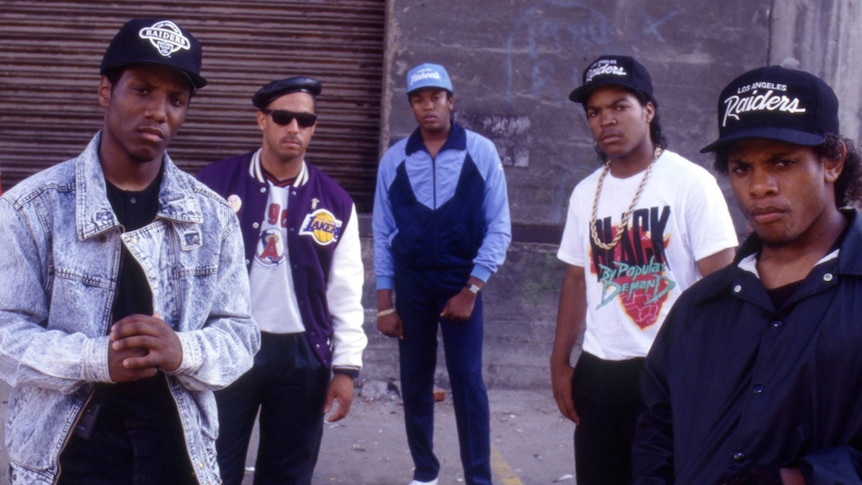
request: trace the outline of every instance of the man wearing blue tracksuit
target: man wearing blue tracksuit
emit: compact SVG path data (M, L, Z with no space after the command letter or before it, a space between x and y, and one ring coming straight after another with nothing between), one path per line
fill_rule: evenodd
M436 364L437 330L440 325L456 416L462 463L467 484L491 484L489 414L487 393L482 376L482 344L483 336L482 287L504 261L511 233L505 173L493 142L452 122L454 102L451 79L443 66L423 63L407 72L407 91L411 108L419 126L411 135L392 146L380 161L373 213L374 259L377 290L378 330L387 336L399 338L400 368L407 437L415 468L412 485L437 484L440 465L433 452L433 389Z

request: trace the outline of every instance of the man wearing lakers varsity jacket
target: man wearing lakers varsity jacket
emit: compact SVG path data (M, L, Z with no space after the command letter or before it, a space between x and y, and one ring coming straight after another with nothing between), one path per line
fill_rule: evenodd
M367 340L362 328L364 317L361 298L364 277L356 211L351 197L333 180L305 160L306 150L316 126L315 99L321 92L321 83L309 77L293 77L268 83L252 97L262 138L261 149L209 165L197 177L225 197L240 219L251 286L252 315L262 331L261 347L253 368L230 387L216 394L220 417L220 434L217 442L218 458L224 483L239 485L243 479L247 449L255 418L260 410L260 444L255 469L255 484L310 484L323 433L323 417L337 399L338 407L328 419L331 423L347 416L353 397L353 380L358 374Z

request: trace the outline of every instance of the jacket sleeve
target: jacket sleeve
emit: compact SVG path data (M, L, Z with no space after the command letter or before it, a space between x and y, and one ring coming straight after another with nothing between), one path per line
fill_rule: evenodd
M326 291L328 307L332 319L333 331L333 346L332 367L358 369L362 368L362 353L367 344L367 338L363 329L364 313L361 300L364 280L364 270L362 261L361 248L356 210L352 206L350 218L347 222L342 236L334 252Z
M483 207L487 229L482 243L473 262L474 266L471 275L485 281L502 265L505 260L508 248L511 241L511 227L510 214L505 173L498 153L492 142L488 141L483 144L477 144L479 148L476 157L483 159L482 164L485 168L485 198Z
M673 433L671 399L667 378L671 343L669 331L672 327L674 311L672 310L659 333L646 359L640 378L640 384L645 406L638 421L632 452L633 484L641 485L675 484L673 456Z
M28 385L69 394L84 382L109 382L108 363L108 336L91 338L80 332L70 332L49 328L50 308L50 295L55 279L49 267L50 242L44 224L34 213L14 208L12 199L0 198L0 282L3 286L0 296L0 377L11 386ZM93 281L92 285L97 287L101 282Z
M392 147L384 155L379 164L372 216L372 225L374 253L373 258L377 289L393 289L394 280L394 261L391 249L391 242L397 234L397 230L389 196L389 190L394 177L394 159L397 151L397 147Z
M253 358L260 346L260 332L250 313L250 291L247 271L244 262L244 251L238 219L225 205L220 209L228 213L223 217L228 221L221 235L216 284L207 302L193 302L197 304L209 304L206 320L201 329L177 333L182 345L183 359L179 367L171 373L186 389L195 391L219 389L227 386L253 366Z
M802 468L807 484L812 485L821 485L847 483L862 483L862 450L849 447L834 447L815 450L802 457Z

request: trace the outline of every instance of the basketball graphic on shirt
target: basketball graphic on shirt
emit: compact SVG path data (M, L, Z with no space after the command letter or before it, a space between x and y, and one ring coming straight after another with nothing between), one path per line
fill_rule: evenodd
M306 215L300 229L299 235L311 236L314 241L321 245L328 245L338 240L343 223L339 220L329 211L325 209L318 209Z

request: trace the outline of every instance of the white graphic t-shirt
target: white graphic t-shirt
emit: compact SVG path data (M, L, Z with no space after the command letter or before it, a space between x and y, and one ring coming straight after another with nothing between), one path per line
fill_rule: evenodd
M592 206L601 169L595 171L576 186L570 199L566 223L557 257L570 265L583 267L586 280L587 306L584 351L606 360L622 360L646 355L664 319L681 292L701 277L695 262L737 244L736 233L723 195L715 179L707 170L666 149L655 164L639 200L629 218L626 232L613 250L603 250L591 242L590 227ZM609 244L643 177L642 172L625 179L618 179L608 173L604 179L596 217L598 234L603 243Z
M295 293L287 247L287 228L288 192L292 187L282 187L269 183L269 195L265 211L262 217L259 237L251 266L250 277L252 315L262 331L273 333L296 333L305 331Z

